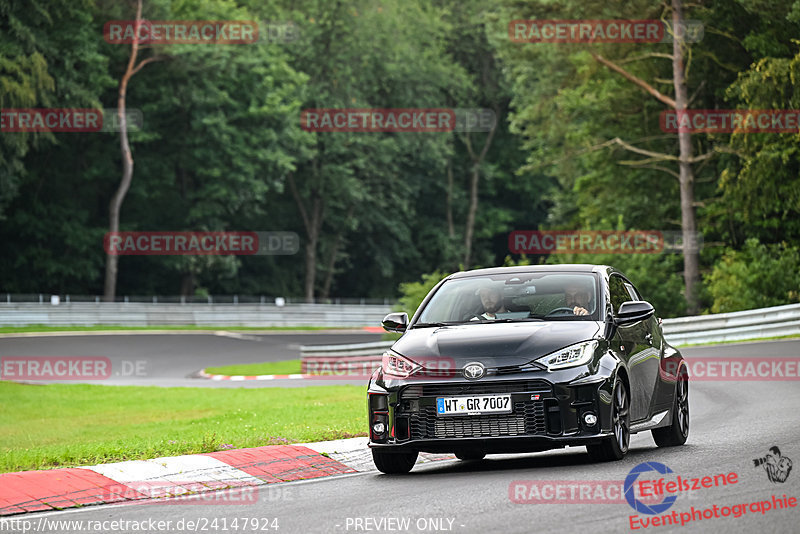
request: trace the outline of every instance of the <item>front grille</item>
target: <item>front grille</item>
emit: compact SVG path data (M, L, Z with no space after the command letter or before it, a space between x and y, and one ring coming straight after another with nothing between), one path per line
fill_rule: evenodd
M491 414L472 416L437 416L435 406L425 406L418 412L410 414L410 439L429 439L483 437L516 436L542 434L546 433L546 427L543 402L539 401L523 401L514 403L513 414Z
M541 380L529 380L524 381L469 383L464 382L449 384L445 383L439 384L418 385L408 386L401 391L401 400L408 400L423 397L452 396L484 394L529 393L538 393L546 396L552 392L551 384Z

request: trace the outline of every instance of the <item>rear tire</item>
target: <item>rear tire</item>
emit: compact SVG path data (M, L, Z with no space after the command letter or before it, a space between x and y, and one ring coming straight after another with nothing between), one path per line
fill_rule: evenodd
M670 426L654 429L651 431L654 441L658 447L666 447L679 446L684 444L688 438L689 428L688 376L684 370L679 376L676 385L675 395L672 413L672 420Z
M486 456L485 453L475 452L458 452L454 454L459 460L466 461L480 461Z
M612 429L615 435L606 439L601 444L585 446L590 458L596 462L614 461L621 460L628 451L630 439L629 398L627 390L622 381L618 380L614 386L612 410Z
M416 462L418 455L418 451L410 452L402 452L398 453L381 451L373 448L372 453L374 463L378 470L387 474L405 474L411 471Z

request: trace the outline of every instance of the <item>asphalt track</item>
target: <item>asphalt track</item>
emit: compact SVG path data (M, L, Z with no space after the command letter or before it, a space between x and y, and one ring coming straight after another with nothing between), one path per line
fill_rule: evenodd
M627 503L602 504L598 503L518 504L511 501L509 491L519 480L554 481L622 481L634 467L643 462L661 462L686 479L736 472L737 483L724 487L714 487L681 494L668 513L728 507L779 497L800 498L800 384L796 381L694 381L690 388L691 434L685 446L668 449L657 449L648 431L632 437L630 454L621 462L591 464L582 447L534 454L491 456L480 462L443 461L418 466L407 476L389 476L371 472L264 487L256 504L222 500L202 506L172 503L111 505L23 516L38 526L38 532L77 532L78 524L71 526L54 521L78 521L85 530L90 524L85 521L154 521L118 529L106 522L105 532L139 532L142 525L150 532L272 532L275 518L280 532L550 532L724 532L795 533L800 531L800 507L760 512L749 509L742 517L712 518L679 525L631 529L630 516L651 517L636 513ZM687 358L716 356L795 357L800 353L800 341L794 340L682 349ZM763 457L771 446L779 446L783 455L795 461L794 469L784 483L770 483L763 468L754 466L753 459ZM189 529L186 521L196 522Z
M91 383L107 385L127 385L181 387L294 387L312 385L348 383L337 380L283 380L231 382L196 378L198 371L209 366L213 366L299 359L301 345L329 345L381 341L381 334L358 331L321 332L307 331L260 334L224 332L214 334L186 333L156 334L73 335L36 337L0 337L0 357L45 357L50 356L69 357L80 356L105 357L110 360L112 372L109 378L101 380L69 380L70 383ZM363 383L363 380L351 381L349 383ZM30 381L34 383L48 383L45 381Z

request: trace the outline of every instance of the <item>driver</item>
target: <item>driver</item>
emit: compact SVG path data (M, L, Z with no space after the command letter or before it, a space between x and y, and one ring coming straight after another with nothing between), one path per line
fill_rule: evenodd
M573 281L567 283L565 290L565 296L566 306L573 309L573 315L588 315L589 313L588 308L590 307L591 293L588 287L583 284Z
M478 290L478 294L480 297L482 305L484 309L484 313L471 319L472 320L497 320L497 313L506 313L508 310L504 307L502 295L502 291L497 287L485 287Z

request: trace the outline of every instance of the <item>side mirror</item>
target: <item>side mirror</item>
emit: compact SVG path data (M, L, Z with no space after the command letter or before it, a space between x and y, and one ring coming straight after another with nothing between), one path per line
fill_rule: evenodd
M382 322L382 327L388 332L392 332L401 333L405 331L407 327L409 319L408 318L408 314L404 312L397 313L391 313L385 316Z
M643 301L628 301L621 304L615 318L615 323L619 325L635 323L636 322L645 320L654 315L655 311L653 307L649 302Z

